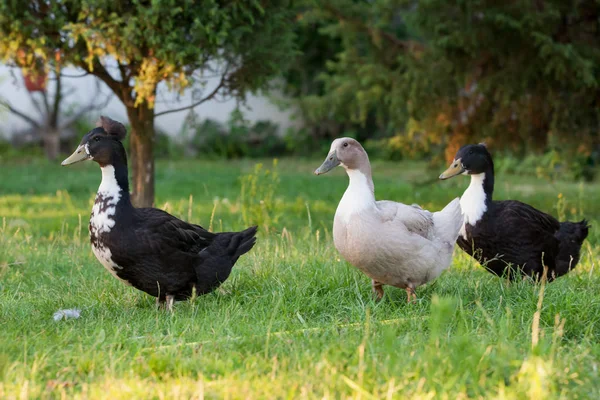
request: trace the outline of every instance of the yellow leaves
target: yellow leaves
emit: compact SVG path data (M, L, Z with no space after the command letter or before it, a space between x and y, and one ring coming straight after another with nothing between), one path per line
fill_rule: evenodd
M159 82L165 80L170 89L182 90L190 84L185 73L182 69L177 69L174 65L165 63L154 57L147 57L142 60L139 72L135 80L134 89L136 93L135 107L147 101L150 108L154 107L155 95L156 88Z
M524 361L516 377L516 383L519 389L520 389L526 394L526 398L533 399L537 399L548 398L553 391L552 389L554 376L553 370L551 362L545 360L539 357L532 357Z
M44 61L44 65L47 60L47 54L44 49L36 47L34 48L33 49L33 54L29 54L31 55L31 63L33 63L35 57L36 60L37 59Z
M142 62L138 76L135 79L135 83L134 88L137 94L135 102L136 107L143 103L143 102L147 100L149 108L153 108L154 104L154 97L157 85L160 80L159 76L161 75L159 71L161 67L158 60L152 57L153 58L144 58Z
M20 65L25 65L26 63L26 57L27 53L22 48L18 48L17 53L16 51L17 57L17 63ZM14 43L18 46L17 42L14 42Z
M447 127L451 125L452 120L451 116L447 113L443 112L439 112L435 120L437 124L442 125L440 126Z
M116 35L115 24L119 17L116 17L109 22L93 18L91 22L69 24L67 28L73 40L82 39L86 42L87 55L84 59L89 69L93 71L93 61L98 58L103 63L111 58L130 69L130 65L133 59L138 64L133 71L134 76L135 106L139 106L146 102L149 108L154 107L156 89L159 82L165 81L170 89L182 90L190 83L182 68L178 69L173 65L165 62L155 57L153 49L148 50L147 55L140 54L140 49L128 43L126 38Z
M123 48L121 41L108 37L105 33L110 31L109 27L95 25L92 21L91 26L87 23L72 23L67 25L66 28L72 40L84 39L86 45L87 55L83 59L88 65L89 70L93 70L93 62L95 58L101 59L109 56L121 63L126 64L130 61L126 54L127 50Z
M1 56L0 60L5 61L12 60L18 65L27 69L34 67L38 70L40 69L40 64L45 64L47 60L46 50L43 46L44 40L38 39L27 38L16 32L11 34L8 38L4 38L0 43L0 52Z

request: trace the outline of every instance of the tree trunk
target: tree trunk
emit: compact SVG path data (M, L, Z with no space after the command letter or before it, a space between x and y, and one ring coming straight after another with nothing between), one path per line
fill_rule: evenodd
M50 129L42 132L42 138L44 151L47 159L51 161L57 160L60 152L60 134L58 130L54 129Z
M137 107L127 106L127 112L131 128L129 140L129 154L130 160L129 164L132 172L131 198L133 203L136 207L152 207L154 200L154 159L153 154L154 132L154 109L149 109L147 103L143 103Z

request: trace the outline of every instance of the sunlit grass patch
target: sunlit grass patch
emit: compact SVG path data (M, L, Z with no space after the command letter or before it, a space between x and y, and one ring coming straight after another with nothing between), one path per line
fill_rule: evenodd
M258 245L238 262L230 278L214 293L176 304L173 316L155 309L154 299L115 280L95 259L88 242L87 223L100 175L94 166L66 170L44 164L31 167L5 165L13 180L0 182L0 319L3 328L0 343L0 398L266 398L408 398L415 399L506 398L600 398L600 318L598 222L600 185L559 182L548 196L547 183L528 180L526 184L545 187L544 191L524 191L513 189L526 178L511 176L498 177L497 199L509 195L547 211L568 217L589 216L593 227L577 269L543 288L526 281L507 282L490 274L457 248L451 269L430 284L417 289L418 303L408 305L403 291L387 287L383 301L374 302L368 278L340 259L331 242L332 217L348 181L341 171L319 178L310 173L320 162L279 160L277 185L262 185L264 169L257 171L252 162L162 162L157 165L157 207L215 230L239 229L261 217ZM397 163L374 163L376 197L420 204L435 211L463 192L467 180L422 186L412 184L430 173L411 164L407 170ZM81 318L55 322L52 317L55 310L80 308ZM253 194L258 201L241 200L243 182L256 181ZM259 200L268 201L267 216ZM272 161L263 161L263 168L273 168Z

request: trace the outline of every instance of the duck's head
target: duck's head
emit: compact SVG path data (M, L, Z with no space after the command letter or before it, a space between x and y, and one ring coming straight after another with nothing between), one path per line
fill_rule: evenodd
M314 173L317 175L325 174L337 166L341 165L348 170L365 170L369 168L369 161L367 153L359 142L354 139L345 137L336 139L332 142L330 150L325 160L320 167L316 169Z
M60 164L64 166L72 164L82 161L91 160L95 161L102 166L113 164L116 157L125 157L125 152L121 141L126 137L126 130L124 125L105 116L101 116L97 123L97 127L88 132L82 139L76 150L66 159Z
M451 164L438 178L443 180L451 178L460 174L469 175L477 175L489 171L493 166L492 158L485 145L486 144L470 144L460 148Z

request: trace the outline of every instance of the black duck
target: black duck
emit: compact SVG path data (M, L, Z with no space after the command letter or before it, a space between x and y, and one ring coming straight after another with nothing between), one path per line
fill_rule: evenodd
M63 166L86 160L93 160L101 166L102 178L92 211L89 227L92 249L97 258L111 274L125 283L157 298L157 303L172 310L173 301L189 299L194 291L200 296L214 290L229 277L232 268L240 256L249 251L255 244L257 227L252 227L240 232L212 233L197 225L182 221L164 211L154 208L135 208L130 200L126 152L121 142L126 135L125 127L120 123L102 116L97 127L86 134L73 154L62 162Z
M457 241L459 247L473 257L489 271L499 276L515 277L514 271L518 269L525 275L540 279L544 270L544 265L548 267L547 277L549 281L567 273L576 266L580 258L580 249L584 240L588 234L588 225L585 219L579 222L560 222L555 218L524 203L515 200L493 201L494 179L494 166L492 158L485 145L481 144L465 145L459 150L449 168L440 175L440 179L447 179L462 174L471 176L471 183L461 198L460 202L464 218L464 223Z

